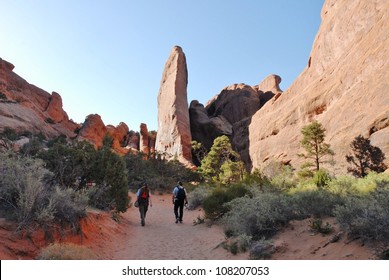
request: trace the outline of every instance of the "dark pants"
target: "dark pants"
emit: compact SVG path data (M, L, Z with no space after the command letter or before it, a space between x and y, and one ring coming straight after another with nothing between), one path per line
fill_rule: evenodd
M182 222L183 217L184 201L181 201L175 200L174 205L174 213L177 221L178 220Z
M145 223L146 214L148 209L148 202L139 202L139 209L141 221L142 225L146 224Z

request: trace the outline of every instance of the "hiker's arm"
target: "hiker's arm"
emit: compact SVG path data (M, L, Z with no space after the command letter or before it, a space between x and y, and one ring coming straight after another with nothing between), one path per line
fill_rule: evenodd
M149 193L149 203L150 207L152 207L152 203L151 196Z

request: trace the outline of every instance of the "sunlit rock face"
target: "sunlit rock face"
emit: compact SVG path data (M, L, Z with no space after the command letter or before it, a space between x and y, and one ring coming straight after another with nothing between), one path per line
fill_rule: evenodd
M363 1L365 0L347 1L326 0L321 12L322 22L314 42L306 68L288 89L275 100L268 102L253 116L249 129L249 155L254 167L260 167L270 159L289 162L297 169L303 162L297 155L303 151L300 146L301 128L314 120L321 122L326 130L326 140L335 152L335 166L324 166L336 173L345 173L347 168L345 155L350 152L350 143L359 134L370 139L372 144L378 146L385 154L389 155L389 13L389 1L383 0Z
M191 146L191 136L188 105L187 96L187 92L188 74L185 55L180 47L175 46L172 50L166 62L163 72L158 97L158 131L156 139L155 148L156 153L163 155L167 159L176 159L185 165L192 165Z

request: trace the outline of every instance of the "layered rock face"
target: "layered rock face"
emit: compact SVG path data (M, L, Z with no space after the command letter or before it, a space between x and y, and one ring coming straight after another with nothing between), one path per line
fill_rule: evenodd
M54 92L51 94L29 83L13 72L14 66L10 63L0 58L0 132L8 127L20 132L25 131L29 131L35 133L43 133L47 138L52 138L63 134L69 137L75 137L75 130L80 126L71 121L62 107L62 100L60 95Z
M345 155L350 152L350 142L360 134L370 139L372 144L380 147L385 154L389 155L389 9L389 2L385 0L357 1L344 1L326 0L321 13L322 22L314 43L307 66L291 86L279 98L268 103L253 116L249 129L250 157L254 167L261 167L269 158L291 163L294 167L299 167L303 160L296 155L303 151L300 145L302 127L317 119L326 128L326 142L330 144L335 153L335 167L325 166L337 173L345 173L347 165Z
M237 84L226 87L217 95L209 101L205 107L197 101L192 101L189 109L192 137L196 141L200 142L208 149L211 147L215 138L222 135L226 135L230 137L234 149L238 152L248 168L251 168L251 162L248 153L249 144L248 140L248 127L251 122L251 117L268 101L274 96L283 93L278 86L282 79L276 75L271 75L258 85L253 87L245 84Z
M188 75L185 55L180 47L176 46L172 49L163 71L158 98L158 130L155 147L156 152L163 155L167 159L171 159L176 158L185 165L192 165L191 146L191 136L189 116L187 96L187 91Z

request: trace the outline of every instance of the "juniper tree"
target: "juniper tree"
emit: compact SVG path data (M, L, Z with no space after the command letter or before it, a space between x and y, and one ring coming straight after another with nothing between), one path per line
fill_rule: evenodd
M213 181L226 183L230 181L235 181L242 178L244 166L240 159L239 154L233 150L229 138L224 135L215 139L209 153L205 156L201 162L201 166L199 167L199 171L205 178Z
M357 177L365 177L369 171L383 172L387 168L384 162L385 156L379 147L374 146L370 144L370 140L359 135L351 142L350 146L352 150L352 155L346 155L346 159L348 163L352 165L352 167L348 167L347 171Z
M325 156L334 155L334 152L330 149L330 145L324 142L325 134L325 130L322 125L317 121L315 121L310 124L303 127L301 131L303 138L300 142L302 146L307 152L298 155L308 160L312 160L316 170L320 170L320 164L324 162L323 159Z

